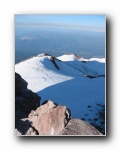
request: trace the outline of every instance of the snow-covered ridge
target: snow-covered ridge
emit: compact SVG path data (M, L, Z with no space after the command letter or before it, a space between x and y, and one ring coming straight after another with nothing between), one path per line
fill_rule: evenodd
M71 114L73 118L83 118L90 123L95 117L96 119L96 113L97 115L99 109L102 109L96 104L100 104L104 105L105 103L105 59L93 58L95 59L87 59L81 58L73 54L69 55L64 55L56 58L50 55L46 54L41 54L37 56L21 62L15 65L15 72L19 73L22 77L24 79L28 82L28 88L35 92L39 95L41 96L41 103L45 101L46 100L51 100L55 102L60 105L64 105L71 110Z
M80 57L75 54L70 54L72 55L65 55L58 57L57 58L62 61L73 67L74 67L80 71L84 74L86 74L92 76L97 76L104 75L105 73L105 58L97 58L85 59Z
M74 61L76 59L80 61L96 61L101 63L105 63L105 58L92 58L88 59L82 58L79 56L75 54L65 54L67 55L63 55L59 57L56 57L60 60L65 61Z

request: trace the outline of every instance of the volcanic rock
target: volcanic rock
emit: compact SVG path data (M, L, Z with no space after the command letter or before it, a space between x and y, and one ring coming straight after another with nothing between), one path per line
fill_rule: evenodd
M29 116L29 121L33 122L32 123L32 126L38 131L39 135L60 135L62 131L65 127L70 119L70 115L68 109L64 106L59 106L55 105L52 101L49 100L46 104L43 105L38 108L37 109L36 111L32 111Z
M15 122L19 121L20 119L28 117L28 116L31 111L31 110L35 110L36 108L40 106L40 98L37 94L32 92L32 91L27 89L27 82L21 78L21 76L19 74L15 73Z

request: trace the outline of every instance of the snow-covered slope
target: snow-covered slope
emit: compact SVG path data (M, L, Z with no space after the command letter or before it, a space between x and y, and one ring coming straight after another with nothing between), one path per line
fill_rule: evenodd
M58 59L65 62L69 65L77 69L83 73L83 74L87 74L91 76L97 76L104 75L105 73L105 66L104 68L105 64L105 60L104 58L100 59L101 58L95 58L87 59L81 58L77 59L76 55L72 54L73 55L65 55L58 57Z
M22 77L24 79L28 82L28 88L40 95L42 99L41 98L41 103L45 101L46 100L51 100L55 102L60 105L65 105L70 109L72 117L75 118L81 118L91 123L97 116L97 115L102 108L100 106L104 105L105 103L105 77L104 79L105 71L105 59L84 59L82 58L78 59L73 55L64 55L60 57L56 58L52 57L53 56L45 55L42 54L35 57L29 59L25 61L19 63L15 65L15 72L19 73ZM98 123L101 121L96 119Z

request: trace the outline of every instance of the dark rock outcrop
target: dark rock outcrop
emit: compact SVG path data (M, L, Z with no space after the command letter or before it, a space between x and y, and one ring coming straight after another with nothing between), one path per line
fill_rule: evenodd
M52 56L50 58L51 63L52 62L56 69L60 70L56 62L55 61L56 58Z
M15 94L18 95L20 94L16 92L20 91L22 89L27 89L27 82L23 79L21 77L18 73L15 73Z
M28 116L31 111L31 110L35 110L36 108L40 106L40 98L37 94L32 92L32 91L27 89L27 82L21 78L21 76L19 74L15 73L15 125L17 121L18 122L20 119L28 117Z
M71 119L68 124L62 132L61 134L64 135L102 135L96 128L84 121L79 119Z
M36 131L34 127L32 127L31 123L28 119L24 118L25 119L22 119L16 123L17 128L15 130L15 134L16 136L23 135L38 135L37 129Z

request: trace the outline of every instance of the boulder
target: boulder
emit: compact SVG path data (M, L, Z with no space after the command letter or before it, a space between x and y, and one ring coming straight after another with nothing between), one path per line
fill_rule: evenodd
M32 111L29 115L29 121L32 122L32 126L38 131L39 135L60 135L62 131L65 127L70 119L70 115L68 109L64 106L59 106L55 105L52 101L49 100L46 104L43 105L38 108L37 109L36 111Z
M96 128L84 121L79 119L71 119L68 124L62 132L61 135L102 135Z
M70 113L66 107L64 106L59 106L49 100L48 102L42 105L35 110L32 110L28 117L29 118L24 118L19 120L16 124L17 128L15 130L15 134L19 136L22 135L38 135L42 136L47 135L47 136L60 135L64 136L65 135L87 135L93 136L94 135L102 135L96 128L84 121L79 119L71 119L70 117Z

